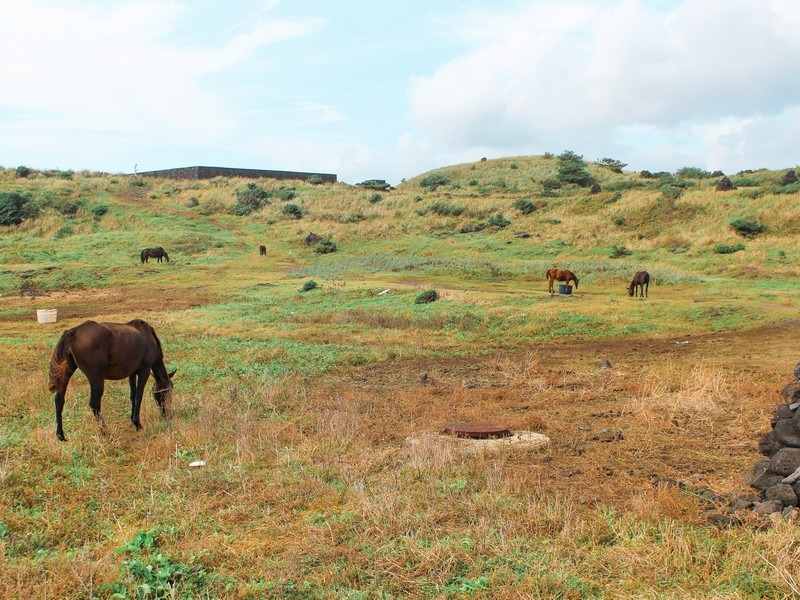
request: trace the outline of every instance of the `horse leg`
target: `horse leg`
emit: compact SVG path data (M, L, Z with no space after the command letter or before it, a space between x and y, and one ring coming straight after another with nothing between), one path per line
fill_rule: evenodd
M100 378L95 380L93 379L90 380L90 399L89 401L90 407L95 417L100 424L101 432L105 434L106 430L105 424L101 414L101 399L104 392L104 379Z
M145 367L130 377L132 400L132 407L131 420L137 431L143 429L140 420L140 410L145 387L150 371L150 367ZM134 387L134 378L136 382Z
M57 430L56 431L57 439L61 441L67 441L63 430L63 423L62 418L63 408L65 404L65 395L69 380L74 373L75 369L68 364L64 374L63 380L60 383L54 395L54 402L55 406Z
M644 290L644 294L646 298L648 295L649 285L649 281L645 283Z

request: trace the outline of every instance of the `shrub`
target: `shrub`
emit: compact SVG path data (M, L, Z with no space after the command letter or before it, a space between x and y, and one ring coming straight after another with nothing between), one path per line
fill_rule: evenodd
M370 203L376 203L382 200L382 195L376 192L372 194L371 194L368 199Z
M561 188L563 186L559 180L552 178L547 178L540 181L540 185L542 189L542 195L547 196L551 196L555 195L555 191Z
M628 164L618 160L610 158L603 158L596 160L597 164L601 166L609 169L613 172L618 173L622 173L622 169Z
M532 213L536 210L536 206L531 200L527 199L517 199L512 203L512 207L516 209L521 213L526 215Z
M613 259L631 255L632 251L628 250L624 245L620 246L614 244L608 257Z
M244 189L236 192L237 200L233 208L233 213L239 216L247 215L263 207L264 205L269 204L270 193L253 183L248 183Z
M432 212L440 216L460 216L465 210L465 208L460 206L456 206L444 201L438 201L429 206L427 210L428 212Z
M566 150L562 154L558 156L558 173L557 178L563 184L575 184L584 187L588 187L593 183L593 179L586 168L586 164L582 156L575 153L576 152Z
M713 252L717 254L731 254L745 249L745 245L740 242L732 245L718 244L714 247Z
M711 173L707 171L700 168L694 167L684 167L675 171L675 175L680 178L691 179L698 179L709 178L711 175Z
M505 228L511 224L511 221L506 218L501 214L497 213L492 215L488 218L487 223L489 227Z
M80 208L80 204L73 202L67 202L60 206L59 211L64 215L75 215Z
M285 188L278 191L277 194L280 200L284 201L288 201L294 199L297 195L295 190L292 188Z
M334 241L328 238L324 238L318 242L313 251L319 254L324 254L336 252L338 249Z
M322 177L318 175L313 175L306 179L307 183L309 183L313 185L318 185L324 183L324 181Z
M627 221L626 217L625 217L621 215L617 215L612 218L612 220L613 224L619 227L626 225Z
M450 179L445 175L441 173L431 173L422 179L419 184L422 187L434 191L439 187L446 185L450 182Z
M314 289L318 287L318 284L313 280L309 280L305 282L304 283L301 289L301 292L306 292Z
M186 205L189 208L193 208L199 205L199 201L197 197L192 196L187 200Z
M662 194L667 198L671 200L677 200L681 196L683 192L682 188L671 185L665 185L661 187Z
M36 216L36 210L31 203L29 195L15 191L2 191L0 194L0 225L12 225L21 223L24 219Z
M282 213L285 215L295 219L299 219L303 217L303 212L301 208L295 204L291 203L283 206L282 209Z
M730 222L730 226L739 234L747 238L752 238L767 231L767 227L765 224L758 221L750 221L742 219L736 219Z
M58 175L59 178L68 180L72 180L73 178L73 172L71 171L60 171Z
M27 178L31 173L32 172L30 168L22 165L17 167L15 171L17 176L18 177L23 178Z
M99 218L106 214L108 210L108 205L100 204L102 205L97 205L91 208L90 211L94 216L95 218Z
M738 175L731 180L734 185L738 187L757 187L761 184L758 181L743 175Z
M357 186L380 191L386 191L391 189L391 185L384 180L373 179L369 179L355 185Z
M424 291L417 295L414 301L415 304L421 304L430 303L435 301L439 299L439 294L434 289L430 289Z

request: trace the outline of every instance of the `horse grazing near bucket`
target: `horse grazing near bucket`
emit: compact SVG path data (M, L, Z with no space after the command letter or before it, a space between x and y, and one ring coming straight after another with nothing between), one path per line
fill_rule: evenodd
M141 430L140 410L144 389L151 372L155 380L153 395L164 417L173 386L171 380L176 371L168 374L164 364L162 347L155 330L143 320L135 319L127 323L100 323L90 320L64 332L56 345L51 358L49 376L49 390L55 393L54 399L57 425L56 433L58 440L65 441L62 420L62 414L68 382L78 368L86 375L90 385L90 406L95 416L104 428L100 412L105 380L130 379L131 421L137 430Z
M259 253L261 256L265 256L267 254L267 250L265 245L260 245L259 248Z
M570 281L574 281L576 290L578 287L579 279L570 271L553 268L546 271L546 277L548 282L550 294L554 294L554 290L553 285L555 281L563 282L568 285Z
M638 271L635 275L628 289L628 294L632 297L635 295L643 297L647 297L650 277L648 272L644 271Z
M141 262L144 263L149 262L149 258L157 258L159 263L161 263L164 257L168 263L169 261L169 257L166 251L161 247L156 247L154 248L146 248L142 250L140 254Z

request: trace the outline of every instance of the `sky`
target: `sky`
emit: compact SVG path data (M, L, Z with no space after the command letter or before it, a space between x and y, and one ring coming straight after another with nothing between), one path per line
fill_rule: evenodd
M436 168L478 160L573 151L590 161L608 157L627 163L626 170L674 171L688 166L734 173L744 169L793 169L800 161L800 0L344 0L0 0L0 166L120 173L192 166L210 166L334 173L346 184L381 178L393 184Z

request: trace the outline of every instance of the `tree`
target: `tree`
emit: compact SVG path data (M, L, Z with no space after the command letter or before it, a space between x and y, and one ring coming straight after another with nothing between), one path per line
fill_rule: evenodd
M596 161L598 165L608 168L614 172L618 173L622 173L622 169L628 164L615 159L609 158L603 158Z
M561 183L568 184L575 184L584 187L590 186L594 181L590 174L586 168L586 164L582 156L572 151L565 151L557 157L558 167L558 179Z

